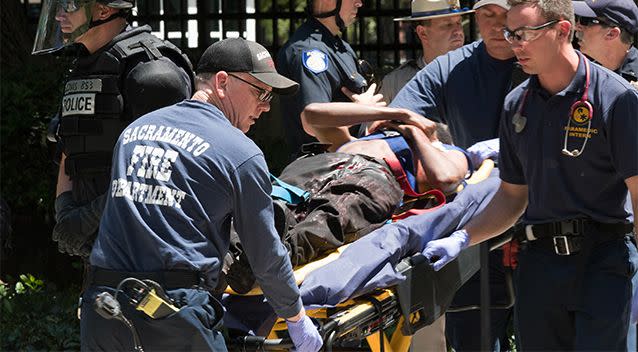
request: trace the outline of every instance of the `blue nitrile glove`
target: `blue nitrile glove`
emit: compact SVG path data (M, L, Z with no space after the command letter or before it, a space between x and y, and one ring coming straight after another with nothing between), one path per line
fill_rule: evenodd
M474 168L477 169L480 167L484 160L489 159L497 159L499 154L500 146L498 138L488 140L479 142L478 142L473 145L466 150Z
M638 287L636 287L634 291L633 296L631 303L631 305L630 324L636 324L638 320Z
M466 230L457 230L448 237L428 242L423 250L423 254L431 263L433 259L438 258L432 265L434 270L438 271L448 263L456 258L463 249L467 248L470 242L469 235Z
M300 320L296 322L287 321L286 320L289 334L295 346L296 351L303 352L317 352L322 347L323 341L317 329L307 315L304 315Z

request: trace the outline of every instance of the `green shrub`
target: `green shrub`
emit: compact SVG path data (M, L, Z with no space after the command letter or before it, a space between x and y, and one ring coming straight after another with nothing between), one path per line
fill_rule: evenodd
M57 60L50 57L45 61L40 58L32 58L20 68L5 70L0 78L0 115L2 119L0 126L0 166L2 173L0 184L5 199L16 213L37 211L41 214L52 208L55 172L46 142L46 130L51 117L57 110L60 98L61 80L64 74L62 68L68 65L62 60Z
M19 280L12 284L8 283L0 283L0 327L2 331L0 349L4 351L47 351L80 350L80 337L79 322L76 313L79 288L70 288L63 291L57 289L53 284L47 284L31 275L20 275Z

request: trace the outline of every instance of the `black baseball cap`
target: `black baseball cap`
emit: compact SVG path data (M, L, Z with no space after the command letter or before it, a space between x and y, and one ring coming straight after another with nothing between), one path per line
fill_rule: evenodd
M295 94L300 84L277 73L273 60L268 50L258 43L246 40L242 38L230 38L213 43L207 48L199 61L196 71L198 73L209 73L222 71L231 72L246 72L263 83L271 87L276 94L288 95Z
M638 7L633 0L586 0L584 1L573 1L574 12L576 16L585 17L607 19L614 24L632 34L638 33Z

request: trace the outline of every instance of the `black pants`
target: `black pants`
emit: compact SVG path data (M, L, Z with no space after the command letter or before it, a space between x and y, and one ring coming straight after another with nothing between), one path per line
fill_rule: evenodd
M638 266L638 253L629 233L625 238L611 240L596 245L586 259L578 258L583 252L569 256L560 256L531 242L519 252L519 264L515 274L515 285L517 297L517 303L515 307L515 321L521 350L592 350L619 351L626 350L630 305L633 289L632 279ZM608 234L593 232L589 236L605 236ZM580 283L577 288L573 287L577 279Z
M132 322L139 335L144 351L227 351L225 341L219 329L221 325L221 316L217 316L217 304L207 291L195 289L177 289L166 292L179 307L179 311L166 317L158 319L152 319L140 311L135 310L127 301L126 296L120 293L118 300L121 305L124 316ZM122 322L114 319L107 320L98 314L93 307L97 294L106 291L114 294L113 288L102 286L91 286L83 295L83 300L81 312L81 351L133 351L134 346L132 333Z

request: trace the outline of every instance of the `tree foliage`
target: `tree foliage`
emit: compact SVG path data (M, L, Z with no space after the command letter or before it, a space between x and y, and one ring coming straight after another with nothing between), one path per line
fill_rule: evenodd
M14 283L0 283L0 323L2 330L0 345L0 350L11 351L29 351L44 350L48 351L79 350L80 342L79 321L76 316L77 294L77 288L71 290L61 291L51 284L46 284L41 280L29 274L24 274Z

